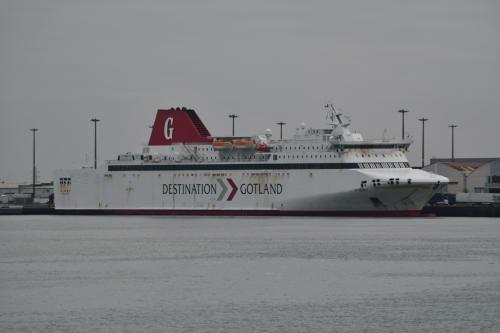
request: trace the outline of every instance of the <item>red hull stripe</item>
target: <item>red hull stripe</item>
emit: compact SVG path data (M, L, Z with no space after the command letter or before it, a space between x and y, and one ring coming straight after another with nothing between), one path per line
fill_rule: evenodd
M56 214L71 215L155 215L200 216L347 216L370 217L417 217L422 215L420 210L394 211L304 211L292 210L288 211L274 210L218 210L214 209L210 210L180 209L91 209L68 209L56 210Z

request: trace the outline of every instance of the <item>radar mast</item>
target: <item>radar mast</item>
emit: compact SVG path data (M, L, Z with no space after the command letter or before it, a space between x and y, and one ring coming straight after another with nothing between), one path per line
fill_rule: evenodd
M348 127L350 125L350 121L344 117L343 118L343 114L337 111L332 103L328 103L324 106L327 110L327 120L329 120L329 124L334 128L338 126L344 127Z

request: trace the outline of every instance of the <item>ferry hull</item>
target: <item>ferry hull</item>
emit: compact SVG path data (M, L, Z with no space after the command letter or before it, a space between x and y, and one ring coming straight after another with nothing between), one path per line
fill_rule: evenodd
M397 170L364 171L355 169L337 170L286 170L251 172L246 171L216 172L183 171L111 172L104 169L63 170L56 172L56 179L70 179L70 184L62 182L55 192L55 204L57 213L66 214L124 214L147 215L202 215L233 216L418 216L442 178L436 175L434 179L429 178L428 173L408 168ZM380 185L361 186L363 181L371 185L373 179L381 181ZM398 184L390 184L388 176L398 176Z

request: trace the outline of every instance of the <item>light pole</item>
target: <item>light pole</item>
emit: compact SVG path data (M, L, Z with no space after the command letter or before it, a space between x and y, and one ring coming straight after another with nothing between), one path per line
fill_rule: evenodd
M402 114L402 138L404 141L405 137L405 123L404 121L405 113L407 113L410 111L402 109L397 111Z
M35 133L40 129L34 128L33 128L29 130L33 132L33 174L32 193L32 203L34 203L35 197L35 191L36 175L36 171L35 156L36 158L35 151L36 146Z
M281 121L282 122L275 123L280 126L280 140L282 140L282 129L285 124L286 126L286 123Z
M428 118L419 118L421 119L417 119L422 122L422 168L424 167L425 163L425 122L429 120Z
M236 135L235 134L235 118L237 118L240 116L235 114L230 114L228 117L232 118L232 136Z
M454 161L454 129L458 126L454 124L450 124L452 125L447 126L451 128L452 132L452 152L451 150L452 161Z
M101 121L100 120L96 118L94 118L90 120L93 122L94 122L94 169L98 168L97 167L97 122Z

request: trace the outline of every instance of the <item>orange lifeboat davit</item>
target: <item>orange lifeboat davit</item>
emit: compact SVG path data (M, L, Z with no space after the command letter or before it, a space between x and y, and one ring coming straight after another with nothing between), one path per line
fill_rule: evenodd
M212 144L214 150L230 150L234 147L233 146L232 142L228 141L214 141Z

